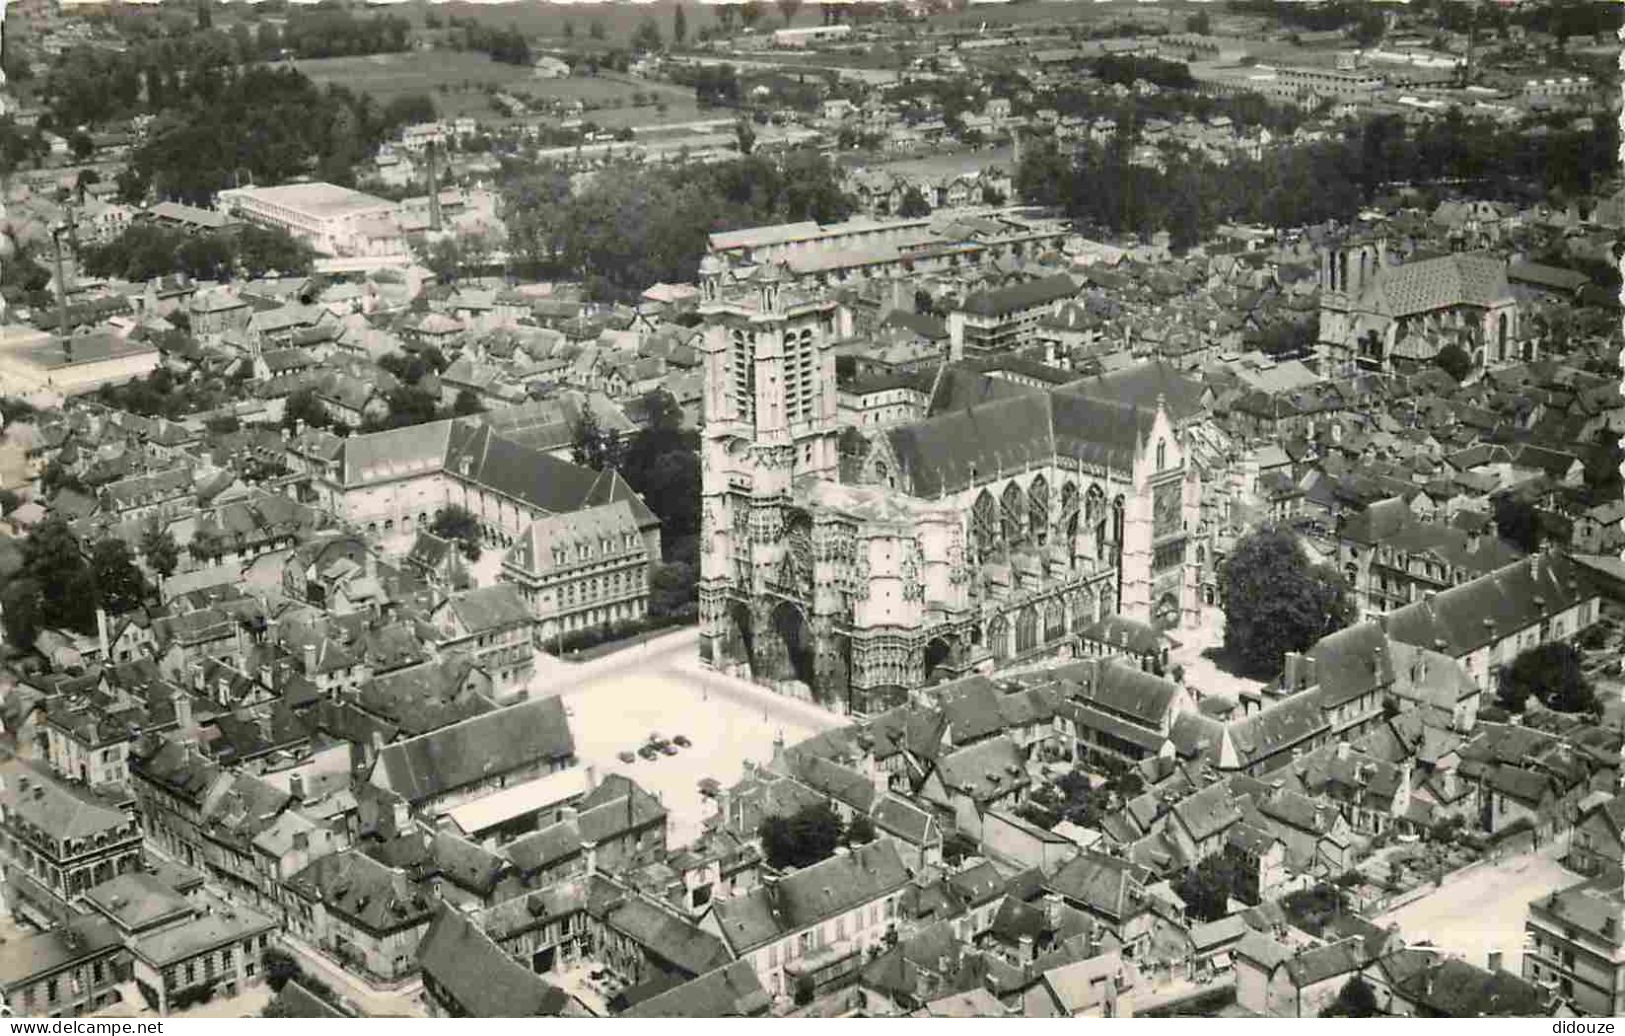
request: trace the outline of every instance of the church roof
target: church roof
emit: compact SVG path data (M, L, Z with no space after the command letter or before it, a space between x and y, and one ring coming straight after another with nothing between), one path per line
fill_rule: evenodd
M1389 315L1397 317L1429 312L1460 305L1487 307L1512 300L1504 262L1490 255L1473 253L1460 253L1382 268L1374 283L1378 302Z

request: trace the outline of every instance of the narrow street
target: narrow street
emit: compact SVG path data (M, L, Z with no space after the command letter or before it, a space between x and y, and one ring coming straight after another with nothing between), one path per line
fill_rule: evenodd
M396 989L380 990L370 987L302 940L285 931L279 937L280 944L291 953L308 973L326 982L341 996L370 1017L428 1017L420 996L422 989L421 979L414 979Z

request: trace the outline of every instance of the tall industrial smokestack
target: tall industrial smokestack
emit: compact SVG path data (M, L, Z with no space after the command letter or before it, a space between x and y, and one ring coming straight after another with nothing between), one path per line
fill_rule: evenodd
M438 188L437 167L437 144L433 141L429 141L427 148L430 231L437 232L442 229L442 214Z
M58 320L58 330L65 359L72 361L72 333L68 323L65 273L62 252L61 234L68 228L62 224L53 228L54 266L56 285Z

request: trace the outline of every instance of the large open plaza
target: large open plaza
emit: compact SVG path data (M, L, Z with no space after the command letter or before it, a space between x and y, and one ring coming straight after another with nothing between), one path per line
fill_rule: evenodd
M707 805L698 783L707 776L728 785L739 778L744 761L768 762L775 738L781 735L789 744L843 723L842 718L747 683L701 668L695 655L693 630L684 630L579 666L541 655L532 694L559 693L565 697L578 757L600 774L623 773L660 798L670 812L669 845L685 845L701 831ZM623 763L618 754L638 749L652 732L669 739L684 734L693 744L673 754Z

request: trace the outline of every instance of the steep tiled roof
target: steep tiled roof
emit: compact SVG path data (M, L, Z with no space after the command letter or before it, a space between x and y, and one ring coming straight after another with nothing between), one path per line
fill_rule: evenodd
M1512 300L1504 262L1490 255L1473 253L1462 253L1382 268L1375 281L1375 288L1388 314L1396 317L1429 312L1459 305L1486 307Z
M575 746L561 701L555 696L522 703L459 722L436 731L386 746L378 755L373 783L381 783L410 801L419 802L492 775L506 773L538 760L563 761L574 757Z

